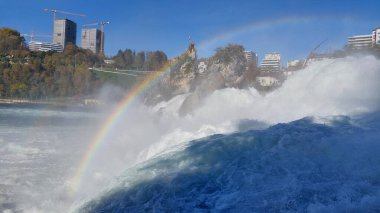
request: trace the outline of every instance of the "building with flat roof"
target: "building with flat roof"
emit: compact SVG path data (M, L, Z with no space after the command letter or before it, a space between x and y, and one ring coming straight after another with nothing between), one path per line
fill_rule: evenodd
M380 28L377 28L373 30L371 34L361 35L357 35L349 37L348 38L347 46L353 49L360 49L367 48L371 48L375 46L379 46L380 44Z
M247 61L247 64L254 64L256 67L258 64L258 57L256 53L252 51L244 51L245 57Z
M289 60L287 63L287 71L293 71L297 70L302 69L305 62L305 60Z
M101 31L95 28L83 28L81 32L81 44L82 48L91 50L94 53L98 54L100 51L101 35Z
M281 56L280 54L276 52L272 52L272 53L265 54L265 57L262 62L260 67L262 72L277 72L281 71Z
M55 20L54 23L53 42L53 43L60 44L64 47L69 43L76 44L76 35L77 31L76 30L77 26L76 23L70 20L66 19L62 19L58 20Z
M113 60L107 59L103 61L105 62L103 63L108 64L113 64L116 62Z
M375 29L374 29L372 33L374 43L376 44L374 45L380 46L380 27L379 27Z
M261 86L266 87L275 86L279 86L281 84L279 80L271 76L264 76L260 77L257 77L256 80Z
M373 39L373 35L371 34L367 35L359 35L353 36L348 38L348 43L347 43L350 48L357 49L372 47L374 43Z
M29 49L32 51L41 51L45 52L50 51L63 52L63 46L61 44L57 44L48 42L46 42L30 41L28 45L29 45Z

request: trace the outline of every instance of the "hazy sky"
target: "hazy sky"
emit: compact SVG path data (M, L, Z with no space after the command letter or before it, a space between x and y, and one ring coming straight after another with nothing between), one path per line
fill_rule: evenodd
M152 50L163 50L171 58L183 52L187 47L189 35L197 45L199 57L211 56L217 47L232 43L242 44L246 49L257 52L261 60L266 52L278 51L282 54L284 61L291 59L303 58L319 43L325 39L329 39L318 51L323 52L342 48L345 44L348 36L360 34L370 34L373 28L380 27L380 0L362 0L358 1L342 0L284 0L280 1L274 0L195 0L191 1L179 0L51 0L0 0L0 27L5 26L14 28L23 33L52 34L52 15L43 11L44 8L61 10L85 14L85 18L73 16L60 15L61 18L69 18L78 24L77 46L80 46L80 28L83 24L109 20L111 24L106 27L105 50L107 55L114 55L119 49Z

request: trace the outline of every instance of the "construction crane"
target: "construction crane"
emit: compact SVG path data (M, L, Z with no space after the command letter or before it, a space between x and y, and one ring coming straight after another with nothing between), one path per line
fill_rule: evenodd
M108 21L104 21L100 22L94 23L82 25L84 27L92 26L96 26L100 25L101 29L100 42L100 53L103 54L104 54L104 25L110 24L110 22Z
M36 35L33 33L29 34L21 34L21 36L25 37L29 37L30 38L30 42L32 42L35 37L47 37L51 38L53 36L49 35Z
M317 45L309 54L305 61L304 62L303 67L306 67L307 63L314 57L316 53L315 51L324 43L329 39L326 39L324 40Z
M45 12L51 12L53 15L53 21L57 20L56 19L56 15L57 13L69 15L83 17L87 16L83 14L78 14L65 11L62 11L54 9L44 9Z

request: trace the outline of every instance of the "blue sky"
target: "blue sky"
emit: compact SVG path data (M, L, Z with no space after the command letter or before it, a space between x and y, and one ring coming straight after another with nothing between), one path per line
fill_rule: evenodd
M231 43L241 44L247 49L257 52L261 60L265 53L275 51L281 53L284 60L303 58L319 43L325 39L329 40L320 47L319 52L332 51L343 47L348 36L360 34L369 34L373 28L380 27L380 0L363 0L359 1L341 0L285 0L281 1L269 0L194 0L190 1L180 0L59 0L0 0L0 27L6 26L16 29L22 33L52 34L52 15L43 11L44 8L55 9L85 14L86 18L60 15L61 18L68 18L78 23L77 45L80 46L80 28L82 24L104 21L111 21L110 25L106 26L105 47L106 55L115 55L118 50L129 48L137 51L146 50L163 50L171 58L186 50L189 35L197 45L199 57L206 57L212 55L216 48Z

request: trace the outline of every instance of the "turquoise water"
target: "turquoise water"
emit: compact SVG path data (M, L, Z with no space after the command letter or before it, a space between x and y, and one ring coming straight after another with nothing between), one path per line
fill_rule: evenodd
M77 212L378 212L380 208L380 167L380 112L353 119L345 116L337 116L325 118L326 124L316 123L314 118L310 117L288 123L275 125L265 130L254 130L227 135L215 135L188 143L185 149L164 154L125 171L106 191L85 204Z
M88 162L75 194L69 194L73 177L85 151L112 108L107 112L97 113L9 107L0 107L0 210L20 212L110 212L303 212L375 212L379 210L380 196L379 146L380 72L380 61L372 56L361 56L316 62L289 78L282 87L266 96L262 96L252 88L245 89L227 88L216 91L200 102L189 115L182 117L177 114L187 94L183 94L149 108L137 102L122 113L97 149L92 151L92 160Z

